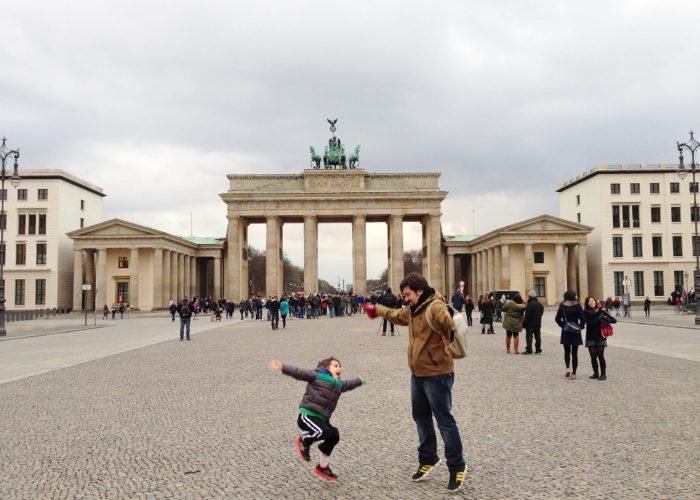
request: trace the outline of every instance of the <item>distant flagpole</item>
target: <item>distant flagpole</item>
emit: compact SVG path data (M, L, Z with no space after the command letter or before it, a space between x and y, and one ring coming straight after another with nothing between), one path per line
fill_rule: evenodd
M192 216L192 212L190 213L191 219L191 225L190 223L191 229L191 235L189 236L193 237L193 233Z

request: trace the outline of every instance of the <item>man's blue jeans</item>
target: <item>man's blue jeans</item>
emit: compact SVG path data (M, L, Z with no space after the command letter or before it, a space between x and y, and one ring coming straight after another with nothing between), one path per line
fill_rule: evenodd
M412 414L417 426L419 441L418 451L420 464L433 464L438 461L437 442L433 421L434 416L444 443L447 465L450 472L463 471L465 467L462 444L458 428L455 420L451 413L452 400L451 393L454 380L454 373L442 375L427 377L417 377L412 374L411 383Z
M184 319L181 318L180 323L181 321L180 330L180 338L181 340L185 337L184 336L186 330L186 338L189 339L190 337L190 318Z

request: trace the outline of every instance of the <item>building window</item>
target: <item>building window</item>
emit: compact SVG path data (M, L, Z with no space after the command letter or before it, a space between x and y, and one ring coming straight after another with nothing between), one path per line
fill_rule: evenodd
M634 271L634 290L635 296L645 296L644 289L644 275L643 271Z
M660 236L652 236L652 255L655 257L661 257L662 255L662 237Z
M620 184L618 183L611 183L610 186L610 190L611 194L620 194Z
M35 305L46 305L46 279L35 279Z
M620 226L620 209L618 205L613 205L612 208L612 222L613 228L619 228Z
M46 233L46 214L38 214L39 227L38 228L38 234L43 235L47 234Z
M129 291L128 287L129 283L127 282L117 282L117 302L121 303L128 304L129 300Z
M7 264L6 263L6 246L4 242L1 246L0 244L0 263L3 265Z
M32 235L36 234L36 214L28 214L28 235Z
M640 227L639 205L612 205L613 227L616 228L620 228L620 212L621 214L623 228L635 227L636 228Z
M534 263L537 264L543 264L544 262L544 252L534 252Z
M25 265L26 263L26 245L23 243L17 243L16 246L16 265Z
M80 228L83 228L84 226L84 218L80 218Z
M534 291L538 297L546 297L546 278L542 277L534 276Z
M661 207L659 206L652 206L651 209L651 222L656 223L660 223L661 221Z
M17 189L17 199L19 200L26 201L28 192L27 189Z
M576 195L576 206L579 206L580 204L580 195Z
M616 296L620 296L624 294L624 287L623 285L624 273L620 271L614 271L614 292Z
M683 284L684 278L683 271L674 271L674 291L682 293L684 289L684 282Z
M25 301L25 279L15 279L15 305L24 305Z
M48 189L38 189L38 199L41 200L48 200Z
M700 255L700 236L696 237L697 236L693 236L693 244L694 242L693 249L693 256L695 257L699 255Z
M639 194L640 192L640 183L631 183L630 186L630 193L633 194Z
M682 246L682 236L678 235L674 235L673 237L672 235L673 256L676 257L680 257L683 255Z
M627 205L623 205L622 208L622 224L623 228L629 228L630 226L630 207Z
M128 262L128 258L126 257L118 257L118 268L123 269L127 268L129 267Z
M18 219L18 235L22 235L26 234L26 215L24 214L19 214Z
M643 257L643 246L642 241L643 241L641 236L633 236L632 238L633 252L633 257Z
M0 192L0 199L4 201L7 201L7 190L5 189L1 189Z
M7 228L7 217L6 213L2 212L4 213L0 213L0 227L2 230L6 230Z
M577 222L580 223L581 223L581 214L579 213L577 213Z
M672 206L671 209L671 222L673 222L677 223L681 222L681 207L679 206Z
M673 193L678 193L680 192L679 183L677 182L671 182L670 185L670 192Z
M698 219L698 215L700 212L700 207L695 207L691 206L690 209L690 221L693 222L700 219Z
M85 200L80 200L80 209L83 210L85 209Z
M660 187L659 183L650 183L650 193L653 194L659 194L660 192Z
M46 264L47 254L47 244L45 243L37 243L36 250L36 263L39 264Z
M689 185L689 192L692 193L698 193L698 183L696 182L690 182Z
M653 271L654 287L654 296L664 296L663 271Z
M612 241L613 253L613 257L623 257L622 241L622 237L620 236L613 236Z

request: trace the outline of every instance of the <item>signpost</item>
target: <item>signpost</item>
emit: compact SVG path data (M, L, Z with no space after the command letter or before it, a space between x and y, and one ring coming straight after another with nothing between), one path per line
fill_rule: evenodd
M85 314L85 326L87 326L87 304L88 304L86 292L91 290L91 284L84 284L83 283L82 288L84 299L83 301Z

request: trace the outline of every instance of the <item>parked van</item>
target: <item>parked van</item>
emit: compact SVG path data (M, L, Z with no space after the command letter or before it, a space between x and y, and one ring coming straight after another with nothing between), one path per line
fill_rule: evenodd
M490 292L496 302L500 301L502 296L505 295L507 300L508 299L512 299L516 294L520 294L520 292L516 290L495 290Z

